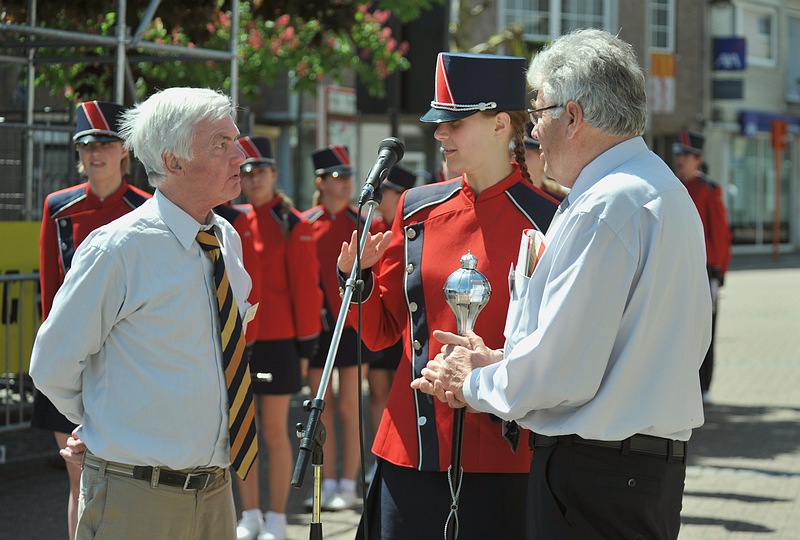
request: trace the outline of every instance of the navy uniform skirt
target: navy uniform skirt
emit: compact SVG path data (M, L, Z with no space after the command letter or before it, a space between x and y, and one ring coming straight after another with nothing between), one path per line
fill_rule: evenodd
M378 458L372 482L367 495L367 512L370 540L444 539L444 529L450 510L451 502L450 487L447 472L426 472L407 467L400 467ZM526 538L526 514L528 473L464 473L458 504L458 540L521 539ZM364 540L363 516L356 536L357 540Z
M256 341L248 345L246 353L248 358L252 381L251 387L254 394L259 395L282 395L298 393L301 388L301 373L299 357L296 342L292 339L278 340Z
M357 347L362 345L355 330L351 328L344 328L340 340L339 346L337 350L334 367L347 367L357 365ZM320 334L319 346L317 352L309 361L309 367L314 368L323 368L332 342L333 333L324 331ZM364 345L362 347L362 364L369 364L381 358L382 353L372 351Z

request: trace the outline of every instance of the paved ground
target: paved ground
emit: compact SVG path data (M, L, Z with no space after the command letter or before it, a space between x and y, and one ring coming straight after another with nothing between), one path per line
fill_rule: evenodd
M768 257L737 257L721 295L717 345L718 362L712 389L713 404L706 409L706 424L692 435L680 540L800 539L800 340L800 255L784 256L777 262ZM45 540L66 538L66 474L60 467L51 435L34 430L0 431L0 444L6 447L6 464L0 466L0 539ZM310 468L303 489L293 489L290 501L290 540L309 539L309 514L301 507L311 481ZM330 540L353 539L359 512L322 513L323 536ZM291 425L304 419L300 396L294 403Z

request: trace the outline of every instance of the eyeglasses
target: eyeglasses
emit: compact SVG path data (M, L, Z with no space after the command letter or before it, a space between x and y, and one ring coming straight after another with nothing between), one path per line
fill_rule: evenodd
M560 104L552 105L535 109L527 109L527 113L529 114L530 120L534 126L541 120L541 113L546 111L564 107L566 105Z

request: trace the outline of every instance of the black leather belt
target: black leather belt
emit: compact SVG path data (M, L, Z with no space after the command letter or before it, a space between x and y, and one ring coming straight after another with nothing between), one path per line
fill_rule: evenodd
M160 485L180 487L185 490L201 491L205 489L216 480L217 476L223 469L217 467L206 470L183 472L158 467L146 466L136 466L103 460L87 451L84 456L83 465L100 472L129 477L149 482L154 489Z
M671 461L686 462L686 442L641 434L636 434L621 441L609 441L585 439L576 435L548 436L532 433L529 440L531 448L555 446L556 444L571 445L579 445L601 447L619 450L623 453L637 454L661 458Z

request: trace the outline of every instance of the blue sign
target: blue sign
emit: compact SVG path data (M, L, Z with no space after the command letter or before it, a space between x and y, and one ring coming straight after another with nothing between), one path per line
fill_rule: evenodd
M786 120L789 133L796 136L800 135L800 118L785 114L759 111L749 110L742 110L740 114L740 122L742 134L749 137L755 136L759 132L770 133L773 120Z
M714 70L738 71L746 69L746 42L745 38L740 38L733 37L729 38L714 38L713 42L714 56Z

